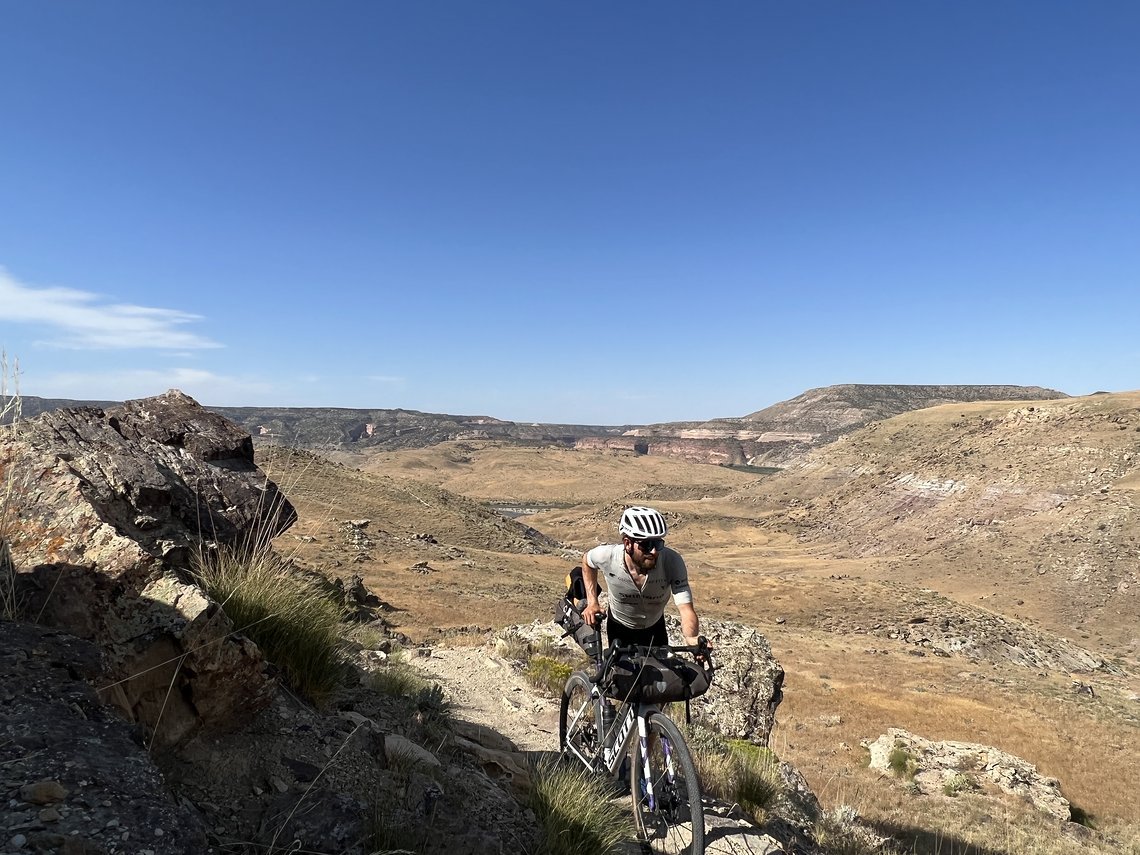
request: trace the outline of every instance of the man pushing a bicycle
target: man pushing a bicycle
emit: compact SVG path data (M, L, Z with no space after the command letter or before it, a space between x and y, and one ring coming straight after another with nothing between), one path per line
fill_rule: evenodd
M607 625L610 644L664 645L668 643L664 613L670 594L678 608L685 645L697 645L699 633L699 619L694 606L685 563L680 554L663 543L668 529L663 516L652 508L638 506L625 509L618 525L621 543L598 545L583 555L582 572L587 602L581 616L589 626L594 627L602 611L598 599L598 575L603 575L609 598L609 617Z

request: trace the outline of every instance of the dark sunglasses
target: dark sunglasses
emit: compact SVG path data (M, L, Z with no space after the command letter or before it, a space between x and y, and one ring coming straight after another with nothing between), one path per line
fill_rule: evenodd
M643 553L649 553L655 550L660 550L664 545L664 538L647 538L645 539L631 539L633 543L640 547Z

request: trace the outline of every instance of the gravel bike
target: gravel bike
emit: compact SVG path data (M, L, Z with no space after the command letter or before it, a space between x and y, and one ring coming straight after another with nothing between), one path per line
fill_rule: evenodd
M681 699L668 675L695 668L685 656L693 656L704 677L704 692L711 678L713 666L707 641L702 636L696 646L613 646L601 653L600 619L594 629L596 644L585 646L593 661L593 669L574 672L566 682L561 699L559 729L562 756L575 759L595 773L618 777L623 759L630 756L630 792L637 837L647 851L672 855L701 855L704 851L704 818L700 785L693 761L680 729L661 709L662 704Z

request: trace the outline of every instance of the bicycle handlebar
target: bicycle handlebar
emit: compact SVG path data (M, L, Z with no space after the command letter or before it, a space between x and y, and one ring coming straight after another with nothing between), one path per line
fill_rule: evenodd
M624 654L649 658L663 655L667 657L680 653L692 655L698 664L709 673L709 678L716 669L711 655L712 649L705 636L699 636L697 645L647 645L627 644L620 640L614 641L608 649L603 652L600 645L601 631L600 620L595 626L595 636L598 642L598 655L594 657L595 672L591 681L597 683L601 682L617 657Z

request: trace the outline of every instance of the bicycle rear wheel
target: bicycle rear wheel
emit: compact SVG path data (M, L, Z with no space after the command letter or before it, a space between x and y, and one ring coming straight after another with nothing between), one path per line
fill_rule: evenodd
M564 755L569 754L591 766L597 754L599 746L596 699L591 696L592 684L581 672L574 672L568 679L564 688L560 706L559 727L559 746Z
M639 738L634 741L631 785L634 817L639 839L651 852L672 855L701 855L704 851L704 819L701 793L696 771L689 751L679 730L672 720L659 711L648 716L646 746ZM648 775L644 750L648 755Z

